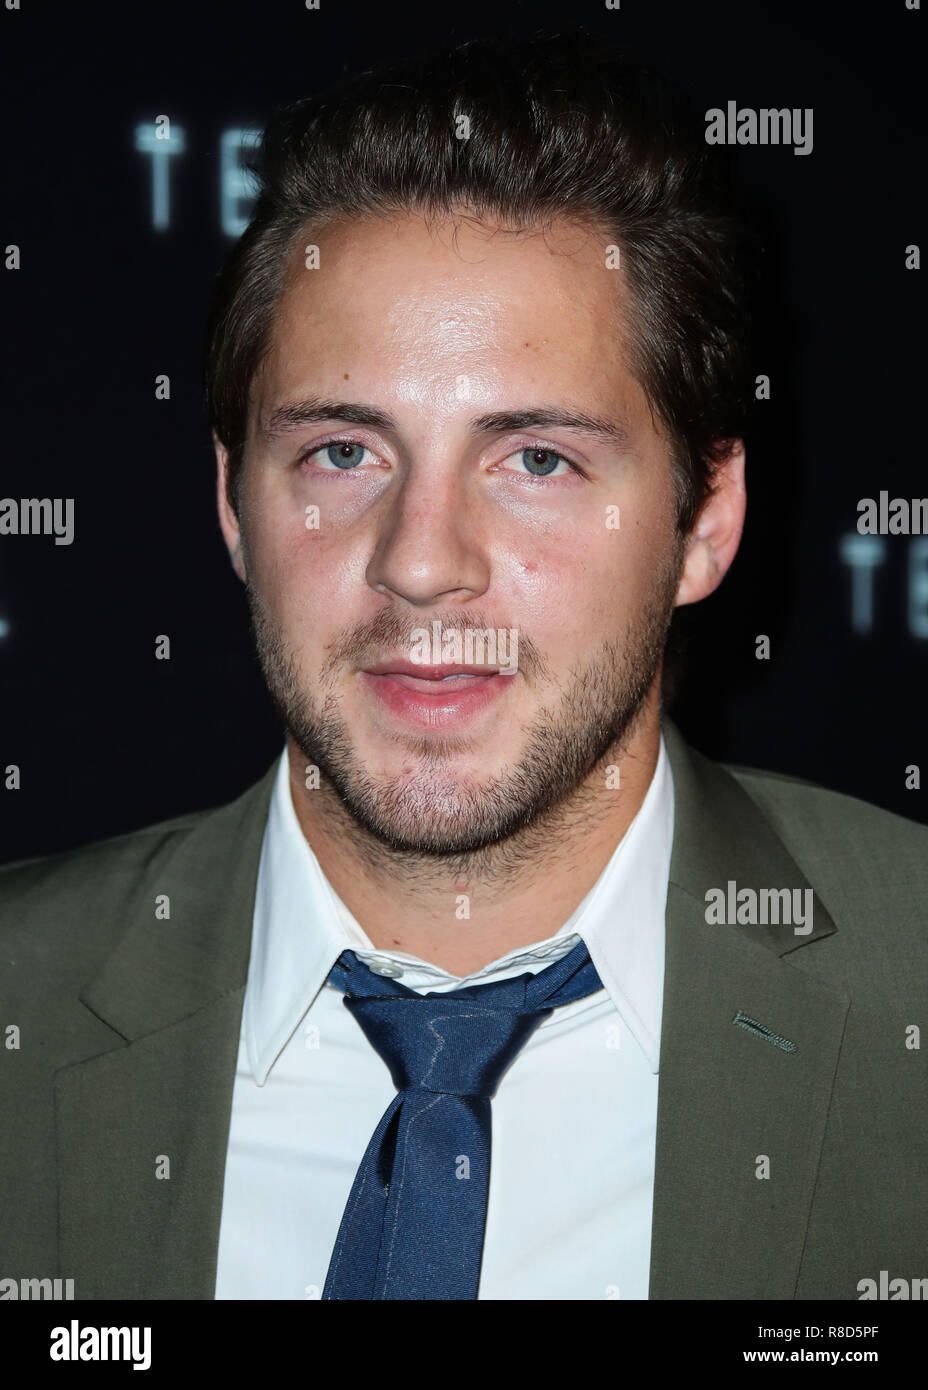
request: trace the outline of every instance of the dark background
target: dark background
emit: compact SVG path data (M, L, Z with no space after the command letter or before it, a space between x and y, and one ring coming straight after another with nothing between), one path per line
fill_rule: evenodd
M910 498L924 494L921 272L905 270L905 246L922 241L923 132L915 113L924 91L923 14L893 0L867 5L621 0L621 8L500 0L421 11L403 3L323 3L317 12L281 0L213 5L22 2L22 11L0 10L3 127L0 244L21 247L22 270L3 272L2 497L74 497L75 542L57 547L52 536L0 536L0 767L21 766L22 790L0 790L0 860L43 854L233 798L267 768L283 741L251 649L244 597L229 565L215 518L212 452L198 382L202 331L212 279L231 238L221 229L219 180L222 131L261 127L275 104L303 95L347 70L475 36L581 24L616 39L690 89L698 106L813 107L814 150L804 157L778 146L739 149L743 179L762 212L766 251L754 369L772 377L772 400L756 403L748 453L749 516L741 553L720 592L688 615L686 672L673 714L696 747L728 761L784 770L928 822L925 792L905 789L905 766L924 762L928 594L910 595L918 555L928 584L928 538L889 535L874 579L872 627L854 630L850 570L841 560L841 538L855 533L858 499L880 493ZM135 150L135 129L164 113L186 133L185 152L170 161L170 226L152 227L152 158ZM171 661L154 660L155 636L170 635ZM171 400L155 400L154 377L170 375ZM758 633L772 641L770 661L754 659Z

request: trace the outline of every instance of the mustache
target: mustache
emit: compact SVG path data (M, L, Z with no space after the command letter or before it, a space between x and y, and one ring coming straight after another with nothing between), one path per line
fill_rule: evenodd
M515 624L503 624L492 620L482 611L435 613L427 615L407 615L392 609L384 609L368 621L343 632L327 644L323 676L328 675L346 663L359 668L409 652L416 641L416 633L425 629L431 632L433 623L439 623L442 635L457 632L463 637L468 630L515 632L518 643L518 665L521 673L531 679L547 675L547 664L538 645Z

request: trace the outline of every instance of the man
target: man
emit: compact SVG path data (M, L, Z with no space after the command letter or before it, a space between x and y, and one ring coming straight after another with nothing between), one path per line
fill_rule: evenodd
M288 729L284 757L234 803L2 875L4 1019L19 1040L5 1061L0 1242L8 1275L73 1278L77 1298L574 1299L857 1298L867 1278L922 1276L928 1230L917 1183L928 1145L918 1028L925 1018L926 831L866 804L779 776L716 765L689 748L661 708L664 644L672 613L715 590L737 553L745 509L743 426L747 376L741 236L718 156L661 83L579 34L497 49L480 44L353 82L282 111L265 135L262 197L216 288L207 369L221 531L248 598L264 673Z

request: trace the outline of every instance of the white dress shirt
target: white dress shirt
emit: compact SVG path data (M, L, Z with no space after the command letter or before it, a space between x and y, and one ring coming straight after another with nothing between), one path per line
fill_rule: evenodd
M220 1299L318 1299L353 1179L376 1125L396 1093L386 1065L326 978L342 951L352 948L370 967L419 992L446 990L541 970L584 941L605 988L557 1009L537 1028L506 1071L492 1102L492 1154L479 1300L646 1299L648 1294L667 883L673 832L673 783L663 738L657 766L641 808L592 889L554 936L507 954L463 979L401 951L377 950L330 885L300 828L291 798L286 751L278 767L261 855L223 1194L215 1298Z

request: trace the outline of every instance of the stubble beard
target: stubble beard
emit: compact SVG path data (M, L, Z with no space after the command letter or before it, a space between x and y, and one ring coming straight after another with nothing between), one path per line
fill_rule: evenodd
M373 776L359 757L333 691L318 699L302 686L284 633L249 580L246 587L255 644L269 691L290 735L308 763L320 769L320 790L330 811L364 856L372 861L405 856L410 870L416 860L468 872L517 867L543 850L556 829L596 814L602 802L590 785L591 773L619 757L624 743L633 733L659 669L682 565L683 549L680 541L657 577L649 602L628 623L624 642L604 642L587 662L569 671L552 703L540 707L527 727L523 751L510 767L475 784L454 771L454 756L475 746L466 736L398 735L409 771L398 777ZM394 616L381 633L412 627ZM536 675L548 669L541 657L531 664ZM342 662L326 667L329 673L346 668ZM449 614L449 626L461 623Z

